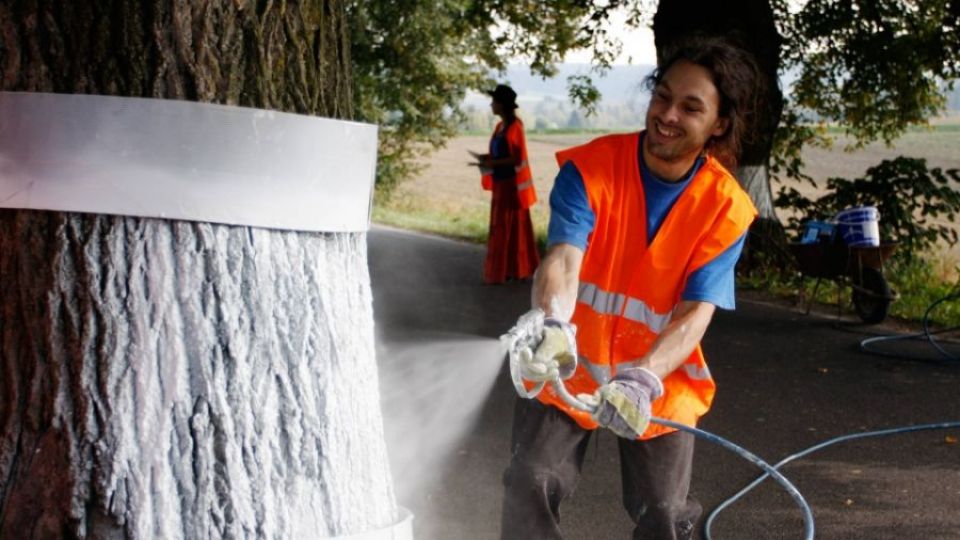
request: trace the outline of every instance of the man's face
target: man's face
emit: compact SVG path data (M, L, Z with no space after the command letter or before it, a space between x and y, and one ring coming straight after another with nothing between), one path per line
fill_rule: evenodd
M500 103L496 101L491 101L490 105L492 113L495 115L499 115L502 113L503 109L503 105Z
M646 116L646 130L645 145L648 152L656 159L669 163L693 159L700 154L709 138L723 134L727 126L727 119L718 118L719 95L707 68L682 60L670 66L653 92Z

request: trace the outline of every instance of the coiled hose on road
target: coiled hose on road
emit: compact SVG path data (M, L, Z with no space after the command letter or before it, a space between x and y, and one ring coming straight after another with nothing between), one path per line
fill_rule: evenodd
M925 430L960 428L960 421L955 421L902 427L882 430L844 435L822 442L791 455L772 466L772 469L777 470L787 464L822 449L842 442L871 437L885 436L908 433ZM711 528L717 516L721 512L741 498L760 484L770 476L764 468L765 473L716 507L708 516L704 525L704 535L707 540L712 540ZM804 538L813 539L812 526ZM810 509L806 505L805 512L805 523L806 521L806 512ZM808 504L804 501L804 505Z
M943 357L945 362L960 362L960 357L946 350L934 337L939 334L943 334L960 330L960 326L955 326L938 330L931 330L931 315L936 308L946 302L960 299L960 290L943 297L932 303L925 312L922 321L922 332L917 333L888 335L873 337L865 339L860 342L860 349L869 353L887 357L906 358L902 355L889 353L870 346L878 343L905 340L911 340L921 338L927 340L932 347ZM922 358L915 357L907 359L920 360L926 360Z
M770 477L780 484L795 501L803 513L805 540L813 540L815 528L812 511L800 492L796 487L773 466L749 451L724 438L709 432L661 418L653 417L649 421L690 433L697 437L718 445L733 452L739 456L755 465L764 471L763 479ZM569 393L563 382L555 378L551 383L553 387L565 402L577 409L592 413L595 409Z
M960 292L953 292L932 303L925 312L922 322L923 331L919 333L878 336L865 339L860 342L860 348L866 352L888 357L905 358L903 355L890 353L871 348L870 345L884 342L916 339L921 338L926 339L947 362L958 362L960 358L943 348L934 335L955 331L960 327L952 327L934 331L931 330L931 315L936 308L945 302L960 299ZM901 427L839 436L817 444L788 456L771 467L777 470L791 462L833 445L859 439L910 433L919 431L960 428L960 421L954 421ZM718 515L771 476L767 472L724 501L709 514L704 524L704 535L707 540L712 540L711 528ZM922 358L912 358L916 360L926 360Z
M763 470L763 474L738 492L721 503L707 517L703 530L706 540L712 540L711 528L718 515L768 478L772 479L781 485L793 499L803 514L804 540L813 540L815 535L815 523L811 508L800 492L778 469L789 463L835 444L864 438L886 436L931 430L960 428L960 421L952 421L901 427L839 436L817 444L793 454L772 465L747 450L716 434L661 418L653 417L651 422L674 428L688 433L729 450ZM931 304L923 318L923 333L869 338L861 342L861 348L865 351L886 356L903 356L869 350L868 345L882 341L924 337L949 361L955 361L959 359L942 348L933 336L958 329L957 327L931 332L929 316L936 307L944 302L960 298L960 291L947 296ZM522 398L533 398L546 386L542 381L529 391L524 386L516 356L511 353L510 358L511 376L517 391ZM571 394L558 377L549 382L565 402L577 409L592 413L594 408Z
M653 417L650 421L690 433L699 438L727 449L765 471L761 476L722 503L710 513L704 525L704 535L707 540L712 540L711 528L718 514L734 503L767 479L771 478L782 486L793 499L803 514L804 540L813 540L815 535L815 523L811 508L800 492L778 469L789 463L832 445L862 438L893 435L926 430L960 428L960 421L927 424L845 435L828 440L791 455L772 466L751 452L716 434L661 418ZM551 384L564 401L576 408L588 412L593 412L593 407L570 394L563 382L555 378ZM531 391L525 391L522 397L534 398L545 385L541 384Z

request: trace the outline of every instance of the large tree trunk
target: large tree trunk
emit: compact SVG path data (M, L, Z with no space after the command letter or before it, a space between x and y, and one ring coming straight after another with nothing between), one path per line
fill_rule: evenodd
M174 0L1 0L0 5L0 87L4 90L95 94L176 99L238 105L341 118L352 117L351 81L343 0L302 0L293 2Z
M374 356L371 306L364 234L299 233L191 222L0 209L0 538L315 537L365 531L394 523L396 512L382 431ZM289 2L144 0L0 0L0 89L187 99L338 117L351 116L349 63L342 1Z

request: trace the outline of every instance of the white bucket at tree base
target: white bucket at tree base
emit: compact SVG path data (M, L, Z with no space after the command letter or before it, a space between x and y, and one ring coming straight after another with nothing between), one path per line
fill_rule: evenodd
M835 219L838 226L838 230L845 244L854 247L876 247L880 245L879 224L880 213L875 206L860 206L846 209L837 214Z

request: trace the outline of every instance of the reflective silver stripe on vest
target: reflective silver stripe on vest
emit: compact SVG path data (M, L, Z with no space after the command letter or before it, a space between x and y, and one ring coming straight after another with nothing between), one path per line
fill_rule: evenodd
M690 379L697 380L711 380L712 378L710 371L706 365L700 366L694 364L684 363L682 367Z
M524 159L521 163L515 166L515 172L519 173L522 170L528 166L528 161Z
M598 314L609 315L620 315L627 297L618 293L613 293L606 291L591 283L584 282L580 284L578 295L578 301L589 306Z
M518 191L522 191L522 190L530 188L532 184L532 180L528 180L528 181L522 183L517 186Z
M688 377L689 378L695 380L712 380L712 376L707 366L699 366L695 364L688 363L684 363L681 367ZM640 359L636 359L630 361L618 363L616 365L618 371L624 369L640 367Z
M661 314L657 313L641 300L632 297L627 300L626 308L623 316L628 319L645 324L650 330L659 335L671 320L671 312Z
M583 356L578 355L578 361L588 372L591 376L598 384L603 385L610 381L611 377L611 371L609 366L601 365L593 362Z
M596 285L588 282L584 282L579 286L578 301L588 305L598 314L609 315L622 315L627 319L645 324L653 332L659 334L671 320L671 312L663 313L657 313L641 300L620 294L603 290Z

